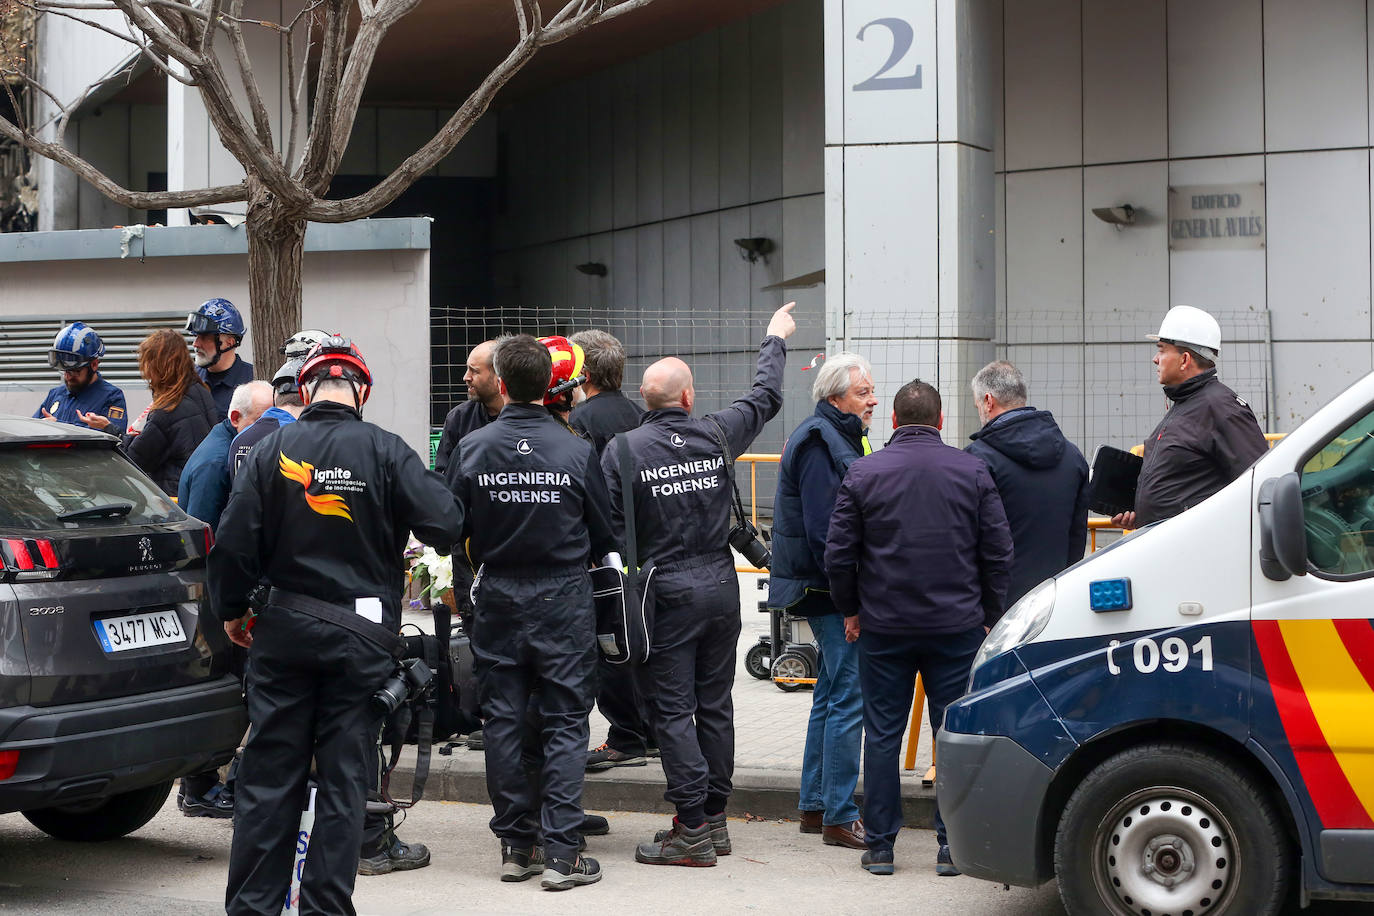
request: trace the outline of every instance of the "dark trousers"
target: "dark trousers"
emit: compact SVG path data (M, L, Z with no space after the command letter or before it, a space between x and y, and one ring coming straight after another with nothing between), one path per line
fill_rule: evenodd
M679 820L691 828L702 823L706 815L723 812L731 791L734 760L734 735L732 691L741 626L737 577L730 557L687 567L659 568L656 581L656 610L650 665L653 683L654 723L667 783L665 799L676 806Z
M375 766L375 741L380 719L370 711L368 699L394 668L394 660L379 646L346 629L273 605L257 618L248 674L248 708L253 727L244 751L236 786L235 829L231 848L226 903L228 914L280 914L290 883L299 824L313 754L317 769L316 817L301 884L300 913L351 914L369 767Z
M922 675L933 733L939 731L947 706L962 695L967 684L971 663L985 635L982 625L963 632L924 636L901 635L862 629L857 643L864 726L864 825L869 848L876 852L891 852L902 821L899 760L903 735L908 723L913 700L915 676ZM935 817L938 843L946 844L945 828L937 803Z
M651 691L650 671L647 665L611 664L598 654L596 703L609 725L606 743L613 749L632 756L643 756L649 747L658 745L650 723L652 715L649 699Z
M577 853L583 816L581 802L596 649L590 577L583 571L572 575L542 578L485 576L478 587L472 639L483 712L487 787L495 811L489 826L500 839L524 848L538 841L540 826L548 858L574 859ZM522 767L522 750L531 695L537 690L543 762L537 790Z

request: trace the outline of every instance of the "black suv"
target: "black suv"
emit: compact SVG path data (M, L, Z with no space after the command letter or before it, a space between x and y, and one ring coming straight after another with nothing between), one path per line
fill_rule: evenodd
M166 801L175 777L208 770L230 759L247 723L238 679L231 674L229 644L221 626L207 610L204 563L212 541L207 525L186 515L119 451L114 438L76 426L0 415L0 670L0 813L18 811L46 833L67 840L104 840L124 835L148 823Z

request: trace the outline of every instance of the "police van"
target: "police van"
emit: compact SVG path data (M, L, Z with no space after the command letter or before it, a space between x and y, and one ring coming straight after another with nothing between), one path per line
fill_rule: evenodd
M1025 594L992 630L975 660L967 694L949 707L937 744L938 793L954 862L967 875L1029 887L1056 876L1067 912L1183 916L1276 913L1292 900L1374 900L1374 380L1372 373L1341 394L1218 494L1179 516L1133 533Z

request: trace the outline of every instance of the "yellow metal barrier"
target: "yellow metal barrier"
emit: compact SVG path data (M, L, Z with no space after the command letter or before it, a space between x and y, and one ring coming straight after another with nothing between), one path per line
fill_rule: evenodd
M749 467L749 502L751 522L758 529L757 469L759 464L778 464L780 460L780 454L765 453L746 453L741 455L736 459L736 463L746 463ZM767 574L767 570L760 569L755 566L736 566L736 572L743 573ZM803 680L804 683L814 683L814 679Z

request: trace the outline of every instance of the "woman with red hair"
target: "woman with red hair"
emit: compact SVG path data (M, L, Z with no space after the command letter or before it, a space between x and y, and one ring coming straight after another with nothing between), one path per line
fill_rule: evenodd
M185 339L176 331L165 329L154 332L141 342L138 349L139 373L149 384L153 400L147 412L123 439L125 449L130 458L169 495L176 496L180 476L187 459L218 421L218 413L209 389L198 377Z

